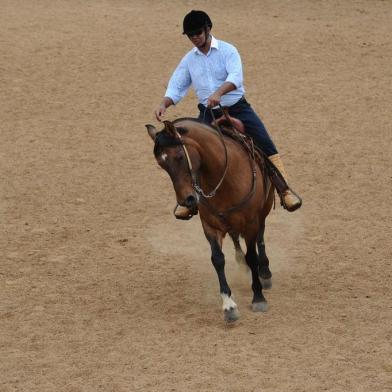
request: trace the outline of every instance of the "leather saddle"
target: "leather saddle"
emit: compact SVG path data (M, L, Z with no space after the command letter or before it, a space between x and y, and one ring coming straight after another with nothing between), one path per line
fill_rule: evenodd
M233 128L237 131L242 134L245 134L245 127L242 121L229 115L228 111L225 107L223 110L223 115L214 121L213 121L212 125L219 127L229 127Z

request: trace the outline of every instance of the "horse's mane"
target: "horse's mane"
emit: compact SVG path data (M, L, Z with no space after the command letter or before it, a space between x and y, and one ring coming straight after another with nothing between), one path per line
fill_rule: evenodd
M201 123L201 122L198 118L188 117L181 117L183 118L178 118L173 121L172 123L175 124L178 122L187 120L192 121L199 123Z
M181 140L169 134L163 130L156 134L154 148L154 155L157 156L161 153L162 149L162 148L174 146L181 145L183 144Z
M202 125L204 129L214 133L216 134L217 132L217 128L214 126L206 123L202 121L197 118L185 117L181 118L179 118L173 121L174 126L175 125L179 122L186 121L194 122L199 125ZM186 126L182 127L176 127L179 131L179 129L183 129L187 130L186 127Z
M154 151L155 156L159 155L162 152L162 148L178 146L183 144L182 140L170 134L164 130L157 132L155 140ZM211 125L207 124L196 118L186 117L175 119L172 123L175 127L179 134L182 135L187 134L189 131L185 124L182 126L177 126L175 125L181 122L193 122L198 125L202 125L202 128L208 131L215 133L217 132L215 128Z

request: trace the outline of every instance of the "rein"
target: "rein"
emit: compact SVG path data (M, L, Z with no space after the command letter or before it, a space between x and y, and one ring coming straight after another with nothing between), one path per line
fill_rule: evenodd
M228 157L226 144L225 144L222 131L218 125L218 133L221 141L224 148L225 158L225 168L222 176L220 180L216 186L210 193L206 195L200 186L195 181L194 187L197 193L205 198L209 198L214 197L217 191L220 187L222 184L227 172L228 168ZM209 110L214 121L216 121L214 114L211 108Z

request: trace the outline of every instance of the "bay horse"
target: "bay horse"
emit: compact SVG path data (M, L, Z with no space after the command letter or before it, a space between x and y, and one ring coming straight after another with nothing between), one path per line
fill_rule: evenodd
M211 247L211 261L217 272L223 304L224 319L228 322L236 321L239 317L237 305L233 300L232 293L225 276L225 257L222 251L222 243L227 232L232 239L236 250L236 258L238 262L245 261L251 271L253 296L252 311L263 312L267 310L267 303L261 289L271 287L271 273L269 267L269 261L265 253L264 238L265 220L271 209L274 201L274 189L262 167L255 162L248 150L234 139L222 134L219 127L215 128L200 122L195 119L181 118L172 122L164 120L164 129L159 132L153 125L146 125L148 133L154 142L154 156L159 165L169 174L175 191L178 204L193 209L198 209L204 233ZM240 236L244 238L246 245L246 256L242 251L239 240Z

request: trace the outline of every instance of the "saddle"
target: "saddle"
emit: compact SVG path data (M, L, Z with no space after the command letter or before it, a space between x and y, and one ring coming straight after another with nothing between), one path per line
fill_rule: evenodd
M224 114L213 122L212 125L224 127L228 127L233 128L238 132L242 134L245 134L245 127L242 121L233 117L230 116L226 108L223 111Z

